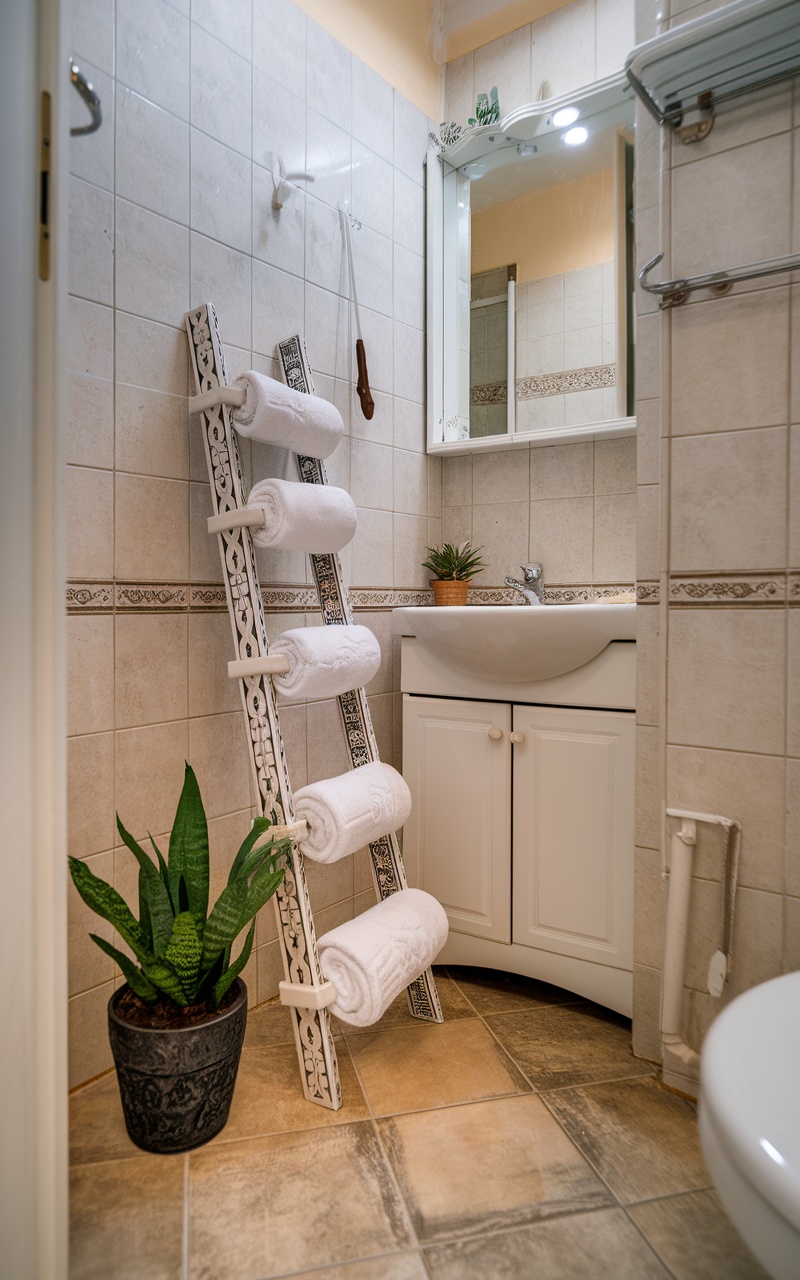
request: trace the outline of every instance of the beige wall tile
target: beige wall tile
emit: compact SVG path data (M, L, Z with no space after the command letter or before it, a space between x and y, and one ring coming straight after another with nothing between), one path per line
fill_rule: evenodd
M114 387L111 381L72 373L68 378L68 393L69 409L67 447L67 461L71 464L97 468L111 468L114 463Z
M429 571L422 568L422 561L427 558L428 534L428 519L424 516L393 514L393 578L394 586L401 589L426 587L430 575Z
M637 847L635 855L635 883L634 962L657 970L663 964L668 880L662 873L662 857L658 850Z
M113 378L114 343L113 338L114 313L111 308L72 297L69 300L69 347L67 355L68 368L72 371L107 379Z
M662 1055L660 1029L661 971L636 964L634 970L633 1019L633 1051L636 1056L652 1061L661 1061Z
M473 459L473 504L493 504L527 501L529 496L529 483L527 459L524 452L513 450L506 452L479 454Z
M377 742L380 759L394 767L398 767L394 758L393 719L393 694L383 694L368 698L368 703Z
M789 491L788 536L788 568L800 568L800 427L793 425L790 430Z
M120 729L187 718L188 713L187 684L187 617L183 615L118 615L115 626L115 691L116 727Z
M530 536L528 557L518 563L539 561L544 565L544 583L587 583L592 581L594 504L590 496L537 501L530 504ZM518 562L508 554L505 562L510 560L512 575Z
M760 570L782 566L785 559L786 513L787 431L781 427L764 430L741 431L673 440L672 449L670 544L670 566L673 571L732 571L737 569Z
M784 737L784 620L782 611L736 609L670 610L668 645L669 679L668 741L675 744L712 747L769 754L782 754Z
M786 765L786 892L800 898L800 761L787 758Z
M308 704L307 712L308 722L307 754L309 783L338 776L348 770L350 766L338 705L334 700Z
M789 609L787 623L787 729L787 754L793 757L800 757L800 609Z
M116 736L115 801L117 811L125 827L138 839L143 839L148 832L170 831L184 781L184 763L188 756L188 725L184 720L118 731Z
M83 857L112 848L114 842L114 806L115 802L114 733L103 733L70 738L68 742L68 852L74 857Z
M114 481L111 473L86 467L67 466L67 577L102 579L112 577L114 563Z
M286 978L284 970L281 944L276 940L258 948L256 954L258 999L260 1003L278 995L278 983Z
M635 493L622 493L617 495L595 496L594 504L593 582L633 582L636 576L636 545L637 497Z
M197 776L207 815L213 817L249 808L252 802L250 753L241 712L190 719L189 724L189 742L190 760Z
M672 434L688 435L780 424L787 422L788 372L788 289L777 288L684 306L674 311L672 325ZM737 249L734 254L736 262L746 261Z
M306 784L308 780L307 771L307 706L303 705L282 708L280 712L280 726L291 784L293 791Z
M381 647L381 664L376 674L367 687L368 693L372 695L391 692L394 687L392 663L394 635L392 615L388 612L383 613L359 613L355 619L357 624L368 627L377 638Z
M464 541L472 541L472 525L473 509L471 505L452 507L443 507L441 525L441 541L457 545Z
M660 698L659 677L661 659L660 650L660 611L658 607L641 607L636 610L637 639L636 660L637 683L636 688L636 716L637 724L654 726L659 723Z
M723 943L724 887L722 883L703 880L695 876L692 880L684 982L685 989L703 993L707 992L709 962Z
M673 148L673 163L675 167L703 159L724 150L732 150L745 144L789 130L791 126L792 97L790 89L786 84L776 84L763 89L751 91L742 103L732 102L726 112L726 129L722 131L714 130L705 138L691 145ZM697 7L678 0L678 5L672 10L673 16L688 9ZM687 21L686 16L681 16L680 22Z
M335 904L345 901L350 902L353 896L353 857L347 857L334 864L326 865L314 862L306 858L304 863L312 906L315 913Z
M672 180L672 267L674 276L691 275L733 264L756 262L782 256L790 252L790 182L792 151L790 135L783 134L768 138L674 169ZM715 208L717 215L713 220L698 221L696 214L699 207ZM763 197L765 189L770 191L769 203Z
M638 400L636 406L637 429L636 442L637 481L639 485L658 484L660 479L660 453L661 401L656 399L650 400Z
M115 426L115 459L118 470L176 479L188 479L189 459L189 438L186 399L182 396L174 396L118 383L116 389Z
M741 888L737 893L732 945L733 963L727 987L732 997L782 973L784 933L784 899L779 895Z
M660 848L663 810L663 786L660 769L659 750L659 731L655 728L636 725L636 845L656 850Z
M113 942L114 930L111 925L93 912L82 900L70 879L68 883L68 975L69 995L73 996L79 993L112 981L115 973L115 962L101 950L89 935L93 933ZM92 873L112 885L114 881L114 854L111 850L83 860Z
M785 901L786 917L786 927L783 972L792 972L800 970L800 897L787 897Z
M114 622L111 616L71 616L67 621L68 662L67 685L68 711L68 733L73 734L92 734L114 729Z
M785 764L782 757L750 755L733 751L707 750L676 746L667 748L667 802L670 807L723 815L739 822L742 828L739 881L743 886L781 893L784 886L784 780ZM699 876L711 877L714 869L704 864L702 856L703 847L699 842L695 855L695 871Z
M190 385L189 358L187 335L182 327L171 327L117 310L115 314L115 342L114 347L115 375L120 383L148 387L158 391L180 396L186 395Z
M225 613L190 614L188 618L188 715L201 716L237 710L241 705L238 683L227 676L227 663L234 655L230 621L226 612Z
M654 580L659 578L661 547L660 542L661 514L661 493L659 485L639 485L637 491L636 567L636 578L641 581Z
M107 1030L107 1006L115 987L114 981L73 996L69 1001L68 1014L69 1070L69 1088L73 1088L110 1069L113 1065Z
M377 511L364 508L358 510L358 527L352 543L352 585L357 586L392 586L394 571L393 551L394 547L393 518L391 511Z
M394 467L394 486L393 507L395 511L415 515L428 515L428 460L426 456L418 453L395 449L393 453Z
M525 502L510 502L473 507L472 526L472 542L475 547L484 547L482 554L485 566L475 583L483 587L497 585L502 585L504 576L515 572L518 566L528 562L528 545L529 504Z
M443 459L439 457L428 457L428 484L427 488L428 496L428 515L435 517L441 517L442 511L442 465Z
M189 568L188 523L188 486L185 482L117 473L115 484L115 572L121 579L166 581L187 579Z
M503 85L500 114L504 115L514 109L528 104L535 96L531 87L531 49L529 28L525 27L514 31L474 50L474 79L477 86ZM464 121L474 114L475 103L474 98L469 111Z
M354 439L351 442L351 495L357 506L373 509L391 510L393 502L393 449L364 440Z
M637 399L652 399L661 395L661 335L662 313L657 312L651 315L640 315L637 323L636 340L636 389Z
M616 439L594 441L594 494L631 494L635 492L637 481L637 436Z
M252 825L252 814L250 808L210 819L208 823L210 880L209 881L209 911L227 884L229 872L241 844L250 832ZM267 942L268 938L264 937L260 941Z
M472 500L473 459L471 455L443 458L442 465L443 503L444 507L453 506L462 506L471 504Z
M594 445L590 442L532 448L529 452L530 472L530 500L565 498L592 495L593 489Z

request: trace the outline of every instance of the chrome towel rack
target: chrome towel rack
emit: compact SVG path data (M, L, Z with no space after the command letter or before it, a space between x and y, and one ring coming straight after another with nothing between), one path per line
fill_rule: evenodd
M100 100L93 86L82 73L72 57L70 57L70 76L71 82L90 111L91 119L88 124L70 128L70 136L82 136L90 134L98 130L102 123L102 117Z
M638 276L639 283L646 292L658 296L660 309L667 309L682 304L692 292L707 289L715 296L725 296L736 283L800 269L800 255L793 255L742 266L728 271L718 271L655 283L649 282L648 275L663 259L663 253L659 253L640 269Z

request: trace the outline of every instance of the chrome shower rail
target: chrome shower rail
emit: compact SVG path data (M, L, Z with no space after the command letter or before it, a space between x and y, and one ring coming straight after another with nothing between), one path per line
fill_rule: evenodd
M665 309L679 305L693 292L708 288L715 296L725 296L736 283L800 269L800 255L793 255L742 266L728 271L718 271L656 283L649 283L648 275L663 259L663 253L658 253L638 273L639 283L645 291L660 298L659 307Z

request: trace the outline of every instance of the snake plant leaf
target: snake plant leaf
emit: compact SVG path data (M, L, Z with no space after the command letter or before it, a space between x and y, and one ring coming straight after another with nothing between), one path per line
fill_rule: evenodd
M207 973L219 955L229 949L242 927L240 921L248 895L248 885L246 877L240 877L235 883L227 886L221 893L208 918L203 936L203 946L201 966L203 972Z
M148 837L157 857L159 868L159 872L162 880L169 893L169 879L167 865L152 835L148 831Z
M196 995L203 947L197 932L192 914L187 910L175 917L170 938L163 957L164 961L176 974L184 991L192 1002Z
M256 817L251 830L243 842L229 871L228 884L232 884L239 876L243 863L260 836L269 829L272 824L269 819L262 817Z
M241 952L234 963L227 968L213 988L210 1003L212 1008L216 1009L225 993L245 967L250 957L256 924L255 918L253 920Z
M170 895L176 912L181 913L186 906L191 911L198 933L202 934L208 908L209 874L208 828L196 776L188 762L185 767L184 783L170 838L168 858L168 871ZM186 901L181 901L181 881Z
M150 857L125 828L117 816L117 828L125 844L136 858L140 868L139 888L140 915L143 932L147 932L146 917L150 928L150 945L154 955L159 958L163 956L170 939L175 914L169 892Z
M142 970L151 984L166 995L182 1008L192 1003L192 993L185 992L179 978L175 972L164 959L151 959L142 963Z
M285 852L290 848L291 842L288 838L277 842L272 841L250 851L241 866L237 880L242 879L250 881L253 874L261 869L266 862L270 862L274 866Z
M152 958L142 930L123 898L109 885L100 878L95 876L83 862L70 856L68 860L72 879L79 894L89 908L113 925L134 953L141 964Z
M275 892L284 878L286 868L275 869L274 864L269 863L265 865L253 876L239 923L239 931L248 923Z
M128 984L139 997L146 1002L151 1003L157 999L158 991L148 980L141 969L133 963L131 959L117 948L98 935L90 934L90 936L103 951L117 962Z

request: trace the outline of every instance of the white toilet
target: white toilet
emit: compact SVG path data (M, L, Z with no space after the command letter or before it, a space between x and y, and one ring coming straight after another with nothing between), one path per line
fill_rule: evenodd
M701 1056L700 1135L703 1152L717 1190L735 1227L773 1280L797 1280L800 1275L800 971L771 980L738 997L715 1020L704 1042Z

